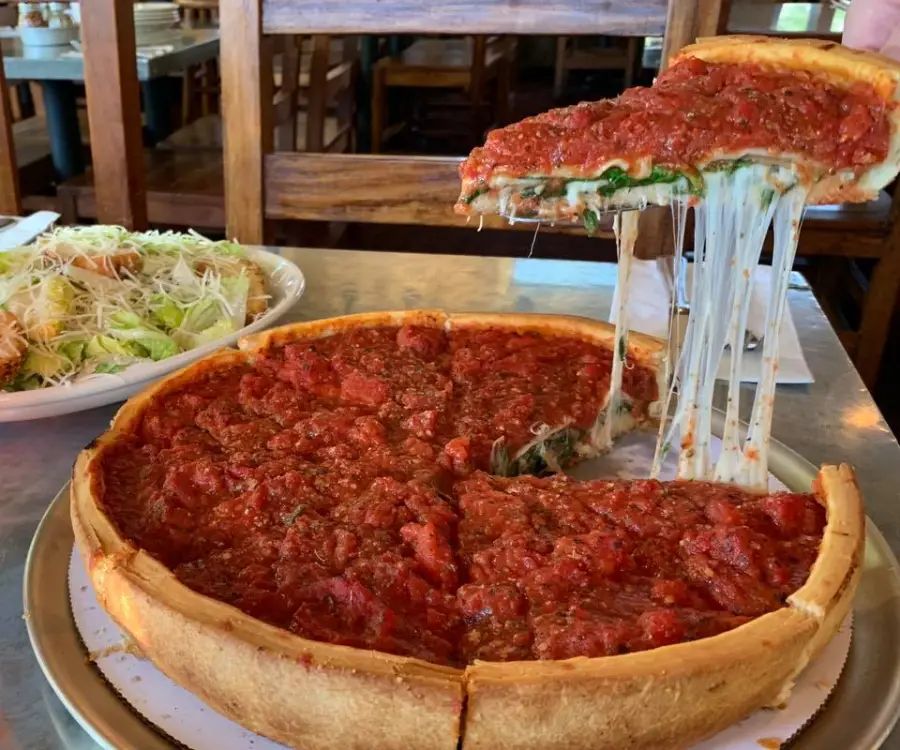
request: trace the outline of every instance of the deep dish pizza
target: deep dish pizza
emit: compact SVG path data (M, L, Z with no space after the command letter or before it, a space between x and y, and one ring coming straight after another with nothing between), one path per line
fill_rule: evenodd
M604 424L612 437L658 416L662 344L636 335L620 350L609 325L568 317L407 312L356 316L283 327L243 343L241 352L222 352L177 373L126 404L107 433L81 453L73 475L72 518L76 538L102 604L154 664L220 711L254 730L299 748L569 748L679 747L716 731L761 706L783 703L797 674L833 634L849 607L858 576L863 537L860 500L849 468L823 467L813 494L757 493L713 483L568 479L557 470L606 448ZM623 365L619 407L610 415L610 375L618 357Z
M798 674L829 640L852 604L864 542L861 502L851 468L824 466L809 494L768 491L767 463L779 335L803 207L810 202L866 199L900 169L896 64L831 44L721 37L686 48L652 87L628 91L617 99L547 113L496 132L463 163L459 211L555 219L577 216L591 229L598 211L660 203L674 206L677 256L683 252L685 211L696 210L690 317L680 359L671 369L662 343L628 332L625 304L638 218L634 211L618 216L619 288L616 327L569 317L414 312L373 314L295 325L264 334L175 374L126 404L108 432L79 455L73 481L71 522L101 603L146 655L166 673L245 726L298 748L679 748L713 733L761 707L784 703ZM766 316L761 374L745 436L740 427L740 369L752 273L771 225L775 274ZM563 469L611 448L618 434L645 425L659 428L652 479L575 481ZM714 379L727 350L729 379L721 455L712 460ZM655 479L667 451L678 452L678 482Z
M650 87L634 88L613 99L555 110L494 131L461 165L462 190L456 208L462 214L499 213L510 218L580 219L589 231L597 227L599 212L657 204L672 206L677 266L684 250L693 250L693 272L688 293L690 312L680 357L674 365L663 426L651 475L656 475L668 450L678 449L678 477L734 482L747 487L764 488L778 368L778 343L804 208L809 204L868 200L896 177L900 166L900 63L880 56L821 41L732 36L703 39L683 49ZM771 228L773 281L769 291L758 382L746 436L739 427L741 396L739 384L753 273ZM627 305L631 258L638 228L636 211L628 211L615 222L619 245L617 339L624 342L628 334ZM713 460L711 418L714 384L721 365L728 373L727 414L721 456ZM685 245L686 211L695 210L693 244ZM618 377L613 373L613 401L617 400Z

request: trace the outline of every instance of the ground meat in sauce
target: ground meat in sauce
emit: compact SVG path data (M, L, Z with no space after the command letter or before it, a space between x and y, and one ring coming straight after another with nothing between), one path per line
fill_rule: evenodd
M580 340L487 330L451 332L410 326L357 329L264 352L253 365L229 365L153 402L132 435L116 444L103 458L104 505L124 535L148 550L194 590L231 604L253 616L312 639L422 658L435 663L461 665L473 660L552 659L622 653L713 635L778 607L805 580L821 539L825 513L812 496L783 493L759 497L713 484L606 481L579 482L561 476L501 478L484 474L490 442L503 435L515 446L529 440L534 422L589 427L608 384L611 354ZM650 401L657 395L652 374L635 367L626 370L625 392Z
M483 147L476 148L460 168L464 180L487 180L492 174L545 175L564 165L579 169L579 174L590 175L613 158L652 158L653 163L678 169L705 162L710 154L723 150L733 152L757 149L800 154L831 169L863 168L885 159L891 132L888 116L894 104L883 100L871 86L859 84L843 89L804 71L771 70L759 65L710 63L691 57L662 72L652 87L634 87L615 99L589 102L550 111L491 132Z

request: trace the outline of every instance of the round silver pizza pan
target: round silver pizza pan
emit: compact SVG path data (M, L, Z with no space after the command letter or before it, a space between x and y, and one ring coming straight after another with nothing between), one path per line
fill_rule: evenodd
M51 686L82 727L103 747L154 750L174 747L174 743L149 724L122 699L89 660L73 620L69 600L67 569L73 544L67 484L54 499L35 534L26 563L24 586L24 608L30 640L39 662ZM879 747L889 734L900 712L900 566L880 532L869 520L863 572L854 608L854 635L850 654L840 681L820 714L789 743L794 750L837 748L845 750L868 750ZM791 450L773 440L770 458L770 471L793 491L808 491L817 468Z

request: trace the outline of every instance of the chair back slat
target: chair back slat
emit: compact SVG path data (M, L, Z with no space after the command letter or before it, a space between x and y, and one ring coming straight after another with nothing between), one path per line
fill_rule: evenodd
M464 227L468 224L490 228L506 228L511 226L506 218L486 215L480 220L471 220L452 211L460 190L458 170L462 157L279 152L267 155L265 159L266 183L265 216L274 219L293 219L341 222L350 221L386 224L409 224ZM519 223L514 226L525 231L534 231L534 224ZM567 226L553 229L566 232Z
M263 0L263 28L265 33L362 34L566 34L646 36L664 34L667 4L666 0L580 0L576 2L561 0L459 0L423 3L419 0L391 0L387 3L368 0L344 0L340 2L323 2L319 0Z
M291 151L297 148L297 121L296 114L298 106L301 51L301 38L295 35L289 35L278 38L282 43L279 55L281 63L281 79L280 86L274 97L273 119L274 135L274 147L280 151Z
M465 224L465 218L454 215L452 207L459 193L458 168L461 158L443 157L389 156L342 154L291 153L278 152L268 155L265 160L266 186L266 215L272 218L287 218L334 221L363 221L382 223L419 223L432 225Z

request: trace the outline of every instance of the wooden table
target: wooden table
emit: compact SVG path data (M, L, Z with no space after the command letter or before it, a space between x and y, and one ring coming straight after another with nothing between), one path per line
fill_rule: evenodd
M308 320L365 311L432 307L453 310L517 311L579 314L605 320L609 312L616 270L608 263L328 250L315 248L271 248L299 265L307 278L307 292L281 322ZM0 647L0 749L94 749L98 746L77 726L48 685L29 646L22 614L22 585L25 556L35 529L45 509L69 477L76 453L106 428L117 407L111 406L76 414L21 423L0 424ZM813 384L777 387L773 436L813 463L846 461L856 465L868 512L896 553L900 550L900 447L873 402L809 288L795 284L789 292L789 303L804 354L816 380ZM847 747L848 720L827 710L791 745L797 750ZM742 386L743 419L747 419L752 385ZM900 733L896 728L883 747L899 747ZM726 393L719 384L715 401L721 408Z
M834 8L827 0L820 2L786 2L778 3L742 2L733 2L726 30L730 33L749 34L788 37L816 37L839 41L843 32L846 11Z
M8 30L0 43L6 75L9 80L37 80L42 87L54 166L59 177L65 180L84 171L85 165L76 107L76 84L84 81L84 59L72 46L24 47L15 32ZM168 110L171 97L175 95L170 75L183 71L186 67L217 58L219 51L219 35L217 29L178 29L141 38L136 65L138 78L142 85L147 139L151 144L165 137L172 129ZM103 138L102 133L93 133L94 138Z

